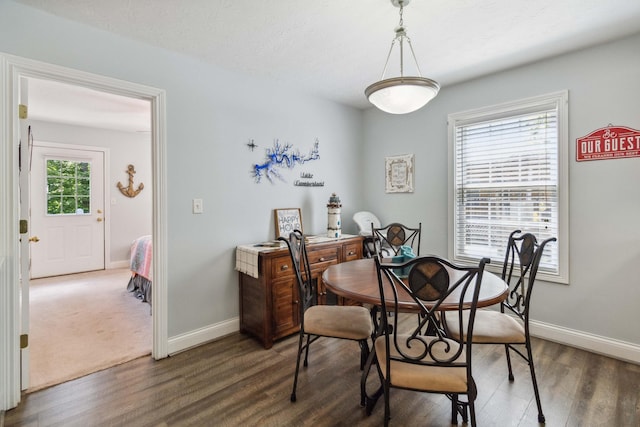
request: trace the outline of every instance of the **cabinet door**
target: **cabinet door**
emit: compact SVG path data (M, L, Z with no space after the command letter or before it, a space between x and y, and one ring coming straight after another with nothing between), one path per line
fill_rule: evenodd
M275 339L289 335L299 330L300 320L299 321L300 310L297 286L297 281L294 277L287 279L283 279L272 282L273 314L272 320L273 322L273 334Z
M318 304L329 305L337 305L337 296L327 290L322 279L322 275L324 271L328 266L328 265L323 269L314 270L313 277L316 282L317 286L317 290Z

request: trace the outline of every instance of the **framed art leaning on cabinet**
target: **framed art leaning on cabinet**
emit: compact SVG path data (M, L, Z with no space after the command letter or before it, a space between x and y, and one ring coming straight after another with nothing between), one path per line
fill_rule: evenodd
M288 237L292 231L297 230L303 231L301 212L301 208L286 208L284 209L274 209L275 231L275 238L284 237Z

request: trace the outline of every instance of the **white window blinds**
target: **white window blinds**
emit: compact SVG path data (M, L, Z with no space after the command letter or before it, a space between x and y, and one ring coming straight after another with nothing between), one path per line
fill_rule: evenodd
M559 236L559 171L558 167L559 125L558 106L556 102L546 102L539 105L530 105L462 118L453 118L452 135L454 142L454 211L453 228L454 258L460 260L476 260L482 257L490 257L495 264L503 261L509 234L516 229L534 234L540 242L545 239ZM560 265L558 245L554 244L546 246L539 270L554 275L559 273Z

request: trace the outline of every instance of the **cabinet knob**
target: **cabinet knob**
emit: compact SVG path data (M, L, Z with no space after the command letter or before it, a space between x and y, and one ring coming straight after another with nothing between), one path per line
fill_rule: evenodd
M289 268L288 265L285 265L281 266L281 271L287 270Z
M318 260L321 262L323 262L327 260L323 257L322 257Z
M356 253L353 251L349 251L348 255L353 255Z

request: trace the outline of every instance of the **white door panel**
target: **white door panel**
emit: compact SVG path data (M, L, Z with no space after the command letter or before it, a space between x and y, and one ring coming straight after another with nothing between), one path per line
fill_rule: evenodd
M36 278L104 269L104 156L103 151L85 150L55 147L48 145L41 145L36 141L33 151L33 164L31 176L31 212L32 234L39 238L38 244L31 247L31 278ZM56 198L51 182L59 179L47 174L47 163L59 161L69 162L81 165L88 164L90 172L90 199L88 211L81 210L69 212L52 212L48 202L49 198ZM67 178L60 178L60 182L68 182Z
M28 119L20 119L19 133L20 149L19 172L20 216L21 220L27 220L27 233L20 234L20 335L28 337L30 325L29 320L29 283L30 273L29 269L30 245L38 243L31 243L31 227L29 215L30 179L32 137ZM20 357L21 361L21 370L20 374L21 390L25 390L29 387L30 379L29 373L30 359L30 349L28 344L25 348L21 345ZM20 78L20 104L28 107L28 81L24 78Z

